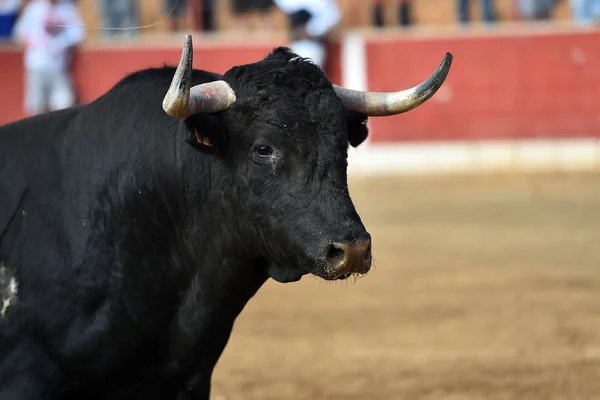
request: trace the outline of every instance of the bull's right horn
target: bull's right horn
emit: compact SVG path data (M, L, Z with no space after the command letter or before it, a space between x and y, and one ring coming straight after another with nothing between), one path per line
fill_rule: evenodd
M338 96L347 109L361 113L370 116L386 116L398 114L411 110L422 104L434 95L444 82L448 74L453 58L452 54L447 52L440 66L436 70L428 79L417 86L403 91L386 93L382 93L352 90L334 85L334 88Z
M221 80L201 84L191 87L192 77L193 47L191 35L187 34L180 61L168 91L163 100L162 106L165 112L175 118L185 118L200 113L213 113L227 109L236 99L235 93L228 83Z

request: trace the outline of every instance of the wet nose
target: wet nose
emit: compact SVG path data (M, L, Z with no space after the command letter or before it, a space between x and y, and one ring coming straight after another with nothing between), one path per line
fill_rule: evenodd
M356 240L350 241L332 242L329 246L326 258L329 271L336 277L347 275L353 273L365 274L370 270L371 264L371 239L369 234Z

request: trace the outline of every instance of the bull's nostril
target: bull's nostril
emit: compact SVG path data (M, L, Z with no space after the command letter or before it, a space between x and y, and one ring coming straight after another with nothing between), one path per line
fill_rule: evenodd
M371 246L371 244L370 243L366 251L364 256L364 260L365 264L370 265L372 261Z
M329 244L329 249L327 255L327 261L330 266L336 268L341 264L342 264L345 258L345 251L342 246L336 243Z
M364 274L368 272L371 266L372 259L371 252L371 242L370 237L364 238L361 237L351 241L331 242L327 245L326 264L328 271L334 278L339 277L343 277L349 274Z

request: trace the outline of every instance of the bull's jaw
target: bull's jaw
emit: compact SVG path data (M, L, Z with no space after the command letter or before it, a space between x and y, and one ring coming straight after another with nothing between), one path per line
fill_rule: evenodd
M267 262L266 266L266 270L269 277L280 283L298 282L302 277L308 273L292 267L285 267L272 262ZM341 275L337 275L331 272L323 270L316 271L311 274L327 281L345 280L351 277L359 278L366 275L366 273L349 273Z
M357 273L355 272L353 273L337 274L327 269L319 269L311 274L326 281L337 281L346 280L352 277L357 278L363 277L367 275L367 272L361 273Z
M268 276L278 282L284 283L297 282L307 273L297 268L287 266L283 266L269 261L266 267Z

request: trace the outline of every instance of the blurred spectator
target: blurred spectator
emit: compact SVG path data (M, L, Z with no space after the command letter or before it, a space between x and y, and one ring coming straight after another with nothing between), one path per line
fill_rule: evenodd
M361 1L351 0L336 0L339 6L342 14L342 21L340 21L340 26L344 29L353 29L372 24L371 17L373 16L367 11L371 9L373 0L365 0Z
M328 35L338 24L341 20L342 14L336 0L274 0L275 4L288 16L290 22L291 36L291 43L290 47L298 56L309 58L316 64L323 67L327 57L327 49L326 40Z
M5 38L10 38L14 25L16 21L21 4L21 0L0 0L0 39Z
M137 0L99 0L99 6L103 22L103 26L106 28L120 28L118 29L104 29L102 31L106 37L120 36L122 35L132 37L136 35L137 31L136 29L121 29L124 28L133 28L138 26L138 17Z
M191 9L193 20L194 30L200 31L211 32L216 30L215 16L216 18L215 1L213 0L190 0Z
M495 7L494 0L481 0L482 14L482 18L485 22L490 23L494 22L496 18L495 15ZM461 23L466 24L470 22L470 0L458 0L458 9L459 19Z
M397 14L398 18L397 20L400 25L405 26L410 26L412 23L412 0L394 0ZM384 10L384 0L374 0L373 11L374 22L376 26L381 27L385 26L384 16L383 18Z
M530 20L547 20L551 18L553 13L554 9L558 2L558 0L518 0L518 10L520 15L523 19Z
M594 24L600 17L600 0L571 0L571 5L572 15L573 19L577 25L588 26Z
M169 28L171 32L176 32L180 30L180 25L182 14L184 14L186 10L187 2L186 0L166 0L165 4L166 10L166 14L169 15Z
M69 0L31 0L24 9L14 28L14 38L21 44L26 46L24 55L25 77L25 110L28 115L34 115L48 110L57 110L72 106L75 102L75 96L70 75L71 50L85 39L86 33L84 21L73 2Z
M236 19L235 24L236 28L246 31L250 30L249 17L252 13L258 14L259 20L258 24L261 29L272 30L273 27L270 18L269 11L273 4L273 0L232 0L231 4L234 17Z

